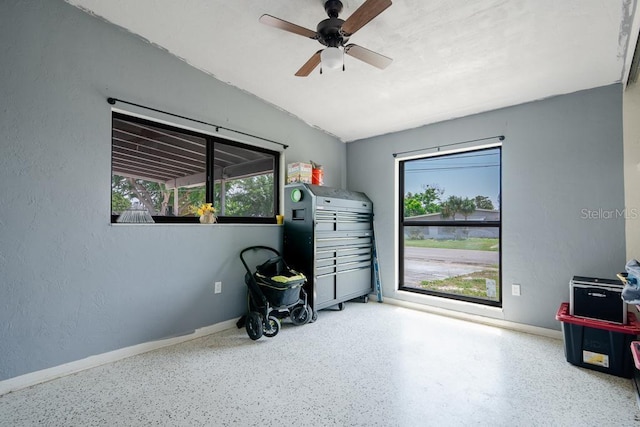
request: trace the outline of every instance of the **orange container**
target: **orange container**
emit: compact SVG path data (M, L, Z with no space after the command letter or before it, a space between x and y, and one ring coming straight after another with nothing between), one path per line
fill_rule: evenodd
M323 185L323 169L321 168L313 168L312 171L312 182L310 182L314 185Z

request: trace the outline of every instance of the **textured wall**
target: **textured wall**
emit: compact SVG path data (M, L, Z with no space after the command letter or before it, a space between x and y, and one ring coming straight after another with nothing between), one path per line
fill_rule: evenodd
M148 341L179 334L240 316L246 304L243 268L237 256L241 248L255 244L281 247L281 226L110 225L110 128L111 106L105 101L109 95L288 143L287 161L314 160L324 165L326 185L344 187L345 146L339 141L239 90L222 83L127 32L96 19L59 0L31 2L8 0L0 2L0 179L0 353L0 380ZM223 293L214 296L211 285L214 280L223 281Z
M624 216L615 214L611 217L605 212L622 212L624 208L622 115L622 90L620 85L611 85L383 136L350 143L347 148L347 188L365 192L373 201L375 209L375 222L384 291L387 296L414 302L420 301L446 308L542 327L560 329L554 317L560 303L569 299L569 281L573 275L612 277L624 268L625 258ZM502 280L507 291L503 293L503 311L397 292L394 249L396 226L394 215L396 208L390 197L396 189L393 153L476 139L494 135L505 135L502 153ZM522 284L522 296L511 296L510 291L512 282ZM585 219L585 209L596 214L594 219Z
M640 85L636 83L627 87L624 94L624 161L625 183L625 201L626 209L631 214L627 216L626 225L626 237L627 259L640 259L640 193L638 184L640 181Z

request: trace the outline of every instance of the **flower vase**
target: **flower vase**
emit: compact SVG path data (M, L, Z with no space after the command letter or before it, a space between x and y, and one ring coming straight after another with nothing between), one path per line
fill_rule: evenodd
M205 224L212 224L216 222L216 218L214 214L211 212L207 212L199 217L199 219L200 223Z

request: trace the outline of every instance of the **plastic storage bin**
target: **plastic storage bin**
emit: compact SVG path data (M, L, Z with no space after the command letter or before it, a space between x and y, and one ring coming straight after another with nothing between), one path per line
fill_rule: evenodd
M564 302L560 307L555 318L561 322L565 346L565 355L568 362L574 365L627 378L632 378L634 371L634 364L631 349L631 342L635 340L640 331L640 327L634 313L629 312L626 326L613 323L577 317L569 314L569 302Z
M640 341L632 341L631 344L631 350L634 362L636 369L640 370Z

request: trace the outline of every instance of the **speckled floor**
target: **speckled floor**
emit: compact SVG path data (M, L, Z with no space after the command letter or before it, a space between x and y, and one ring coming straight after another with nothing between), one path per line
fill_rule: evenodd
M298 328L286 321L277 337L251 341L243 329L234 329L75 374L0 397L0 426L127 426L150 425L173 426L469 426L640 426L633 381L572 366L564 358L562 341L495 328L374 302L348 303L344 311L321 311L318 321Z

